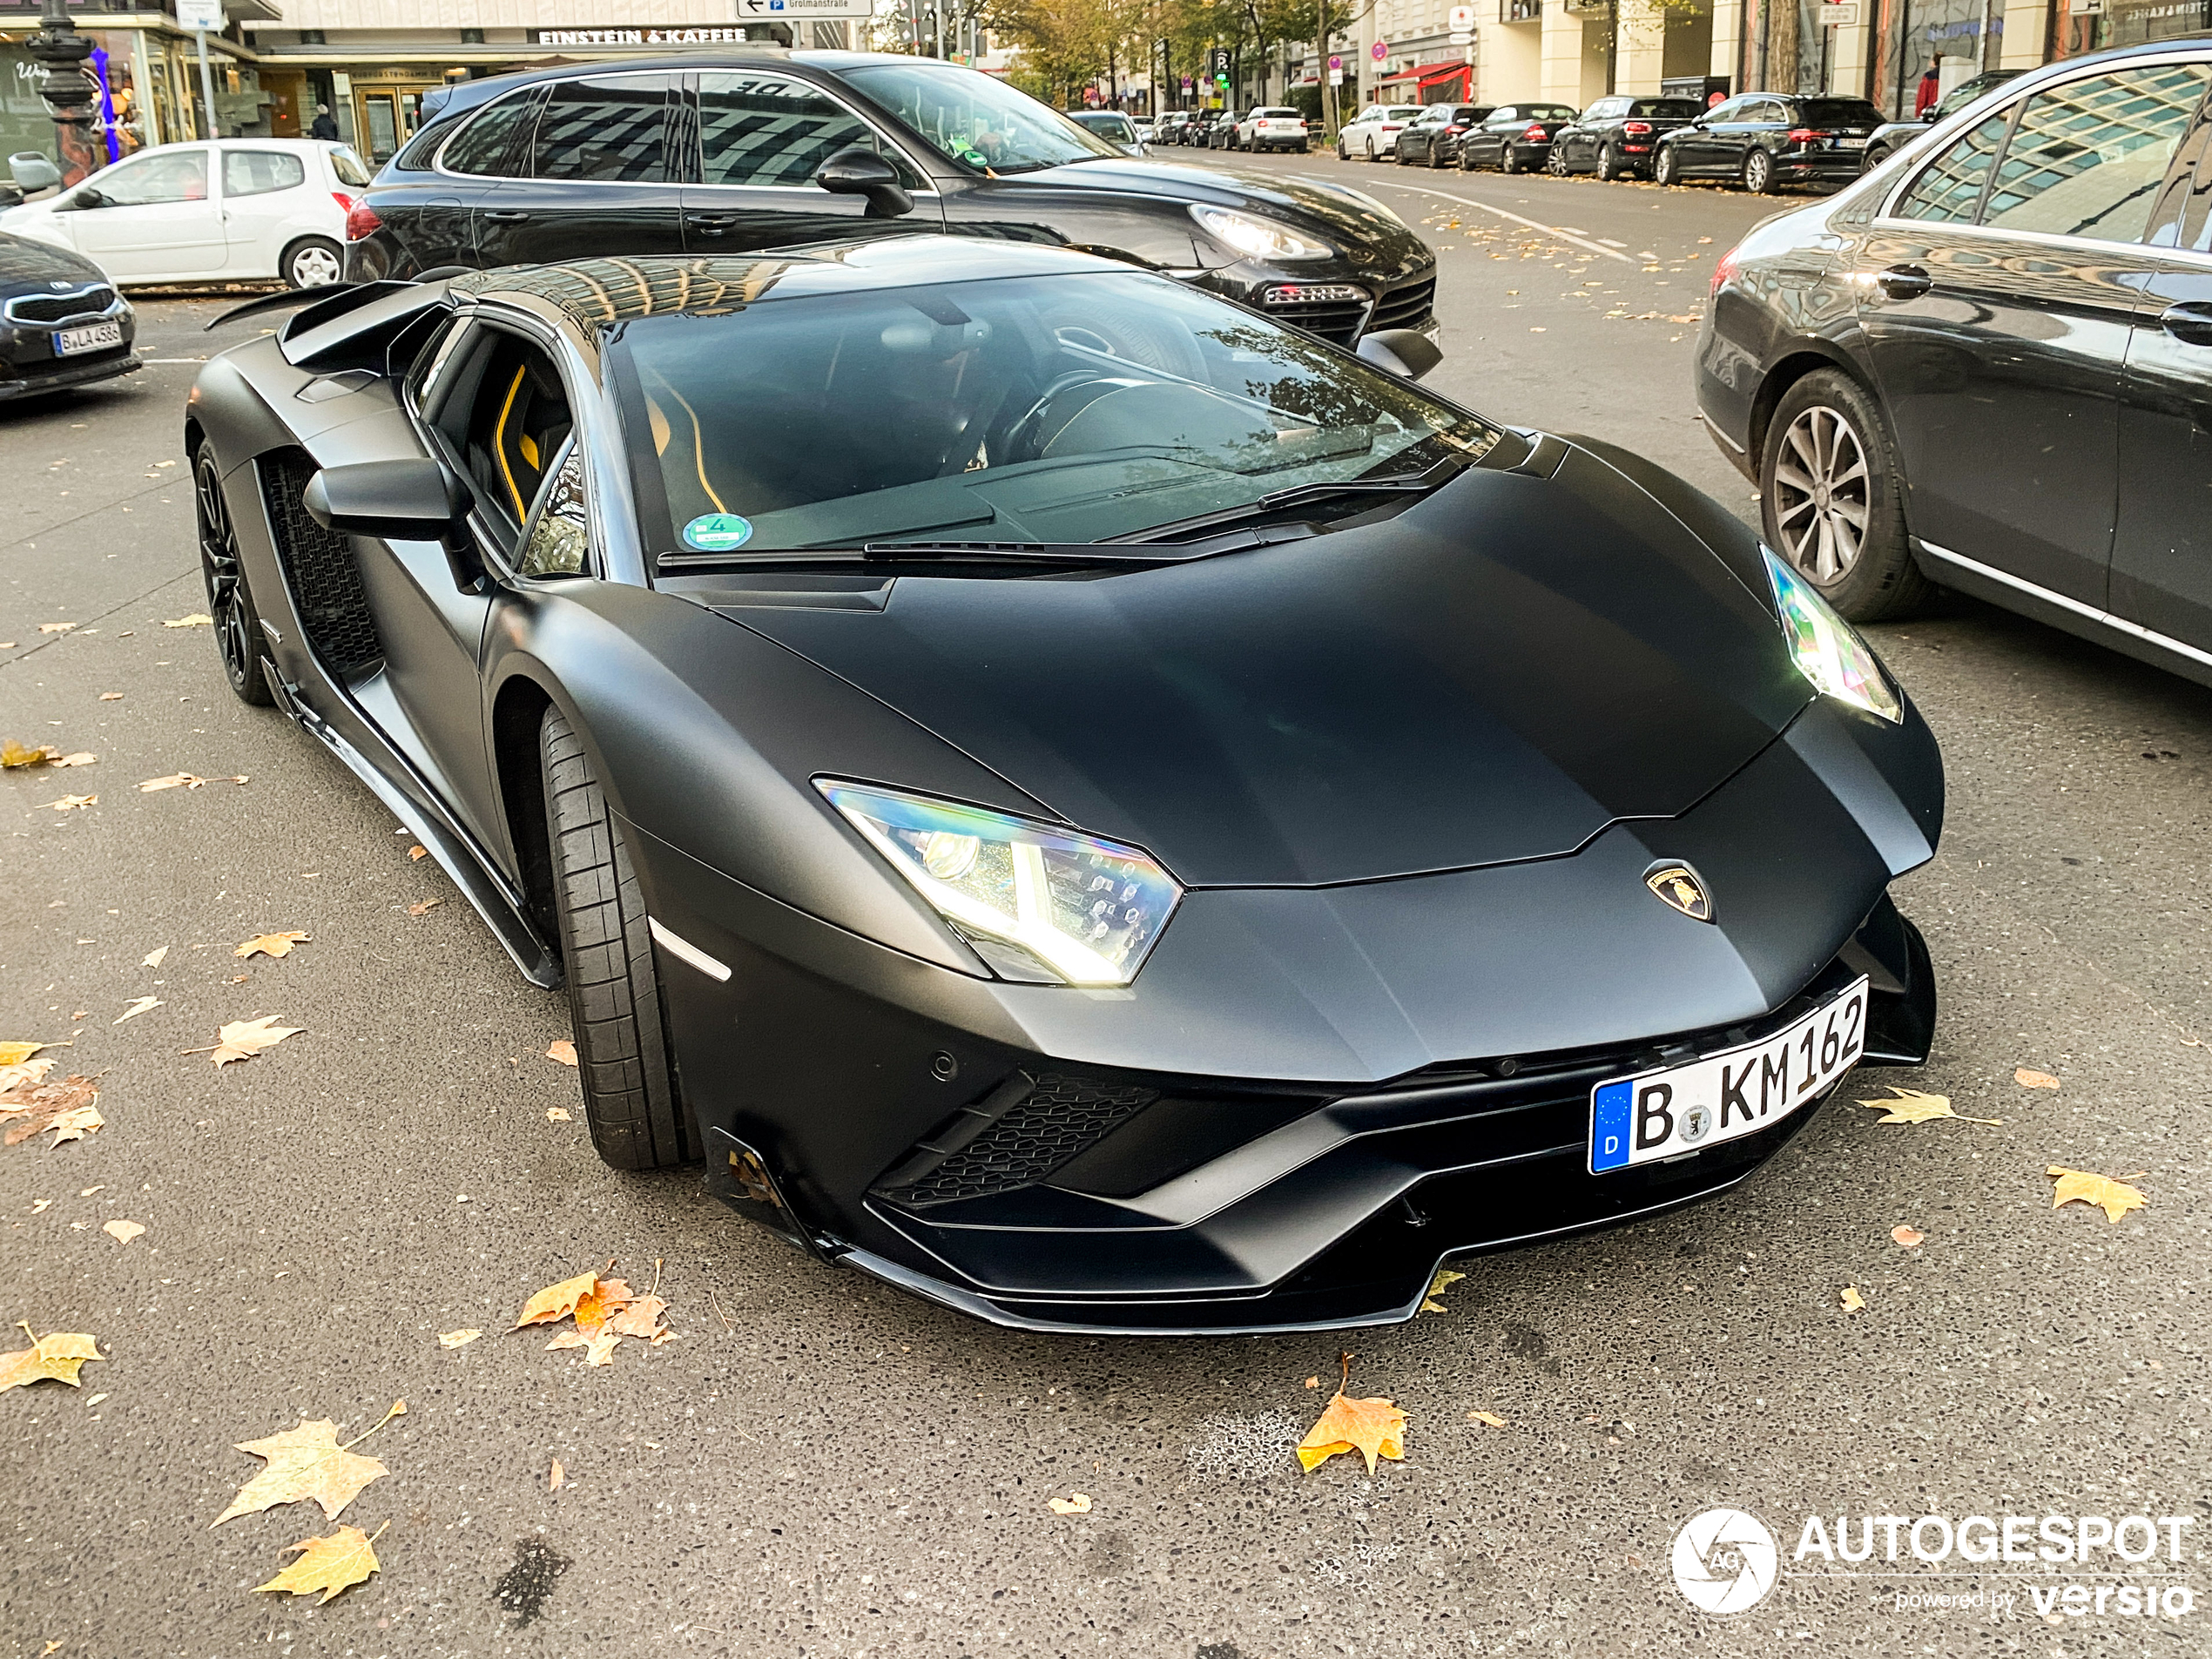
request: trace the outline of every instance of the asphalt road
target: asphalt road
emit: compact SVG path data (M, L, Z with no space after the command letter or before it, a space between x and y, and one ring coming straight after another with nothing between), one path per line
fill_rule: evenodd
M523 987L481 924L367 793L300 733L229 697L206 630L164 626L201 609L179 421L211 301L145 306L146 370L115 387L0 413L0 736L98 753L91 766L0 776L0 1038L69 1039L64 1069L98 1076L105 1128L84 1140L0 1150L5 1318L100 1339L79 1392L51 1382L0 1395L0 1655L233 1656L1078 1655L1266 1659L1320 1655L2200 1653L2210 1610L2146 1618L2032 1604L2065 1583L2206 1591L2206 1191L2212 694L2055 633L1963 603L1878 636L1945 743L1953 795L1943 853L1898 892L1927 934L1944 988L1938 1055L1922 1074L1864 1074L1848 1096L1901 1081L2001 1123L1883 1126L1848 1100L1831 1106L1738 1197L1626 1232L1469 1263L1438 1313L1351 1340L1095 1341L1000 1333L807 1261L726 1217L691 1175L613 1175L590 1153L571 1073L542 1056L566 1031L563 1003ZM1721 192L1438 174L1429 199L1430 176L1315 158L1258 164L1345 175L1429 225L1443 253L1444 388L1488 412L1638 445L1745 510L1748 492L1695 427L1684 388L1704 269L1765 206ZM2084 1569L1790 1559L1806 1515L2045 1515L2195 1517L2181 1560ZM374 1532L382 1571L328 1605L257 1593L296 1541L331 1530L311 1504L209 1525L261 1463L232 1447L324 1417L357 1435L401 1398L409 1408L365 1446L389 1467L341 1516ZM506 1327L532 1291L609 1262L640 1288L658 1272L679 1339L593 1369ZM1754 1610L1727 1619L1694 1609L1669 1570L1676 1530L1716 1506L1747 1509L1780 1536L1786 1576ZM1411 1414L1404 1462L1298 1472L1289 1448L1316 1415L1349 1345L1354 1394L1386 1394ZM2052 1200L2049 1163L2135 1177L2149 1204L2121 1222ZM303 1029L266 1055L218 1070L203 1054L221 1022L265 1015ZM282 961L232 954L250 935L293 928L313 935ZM138 782L178 772L251 780L141 793ZM1932 1593L2012 1600L1931 1610L1900 1600Z

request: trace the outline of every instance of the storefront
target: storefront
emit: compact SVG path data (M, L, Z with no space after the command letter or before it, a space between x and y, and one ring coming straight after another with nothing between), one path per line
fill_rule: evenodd
M1378 78L1374 84L1376 102L1429 104L1466 102L1470 98L1474 66L1461 58L1419 65Z
M2058 9L2053 32L2053 57L2067 57L2124 45L2212 34L2212 0L2054 0Z
M196 37L182 32L166 13L71 10L79 33L93 45L84 70L95 86L96 127L110 164L142 147L203 137L206 131ZM52 156L56 147L51 111L38 91L46 72L30 56L26 42L39 28L36 7L0 0L0 143L3 155L30 150ZM218 128L223 137L270 134L269 97L262 89L253 52L238 40L211 36L206 44ZM232 15L267 9L257 0L230 0Z

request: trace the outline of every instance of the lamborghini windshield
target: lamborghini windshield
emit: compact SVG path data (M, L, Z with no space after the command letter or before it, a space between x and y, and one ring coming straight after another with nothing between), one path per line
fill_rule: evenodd
M753 555L905 540L1086 543L1136 534L1198 515L1233 511L1291 487L1417 475L1488 448L1498 431L1410 384L1258 316L1162 278L1111 273L992 279L767 300L718 314L672 314L627 322L610 343L644 532L656 555Z

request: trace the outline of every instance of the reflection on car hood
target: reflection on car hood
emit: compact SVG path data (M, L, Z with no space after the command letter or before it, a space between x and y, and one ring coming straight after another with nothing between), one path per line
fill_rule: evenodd
M71 252L17 235L0 233L0 296L11 296L27 291L47 290L57 281L72 288L105 280L103 272L89 260Z
M1318 229L1353 251L1366 247L1378 267L1397 267L1428 264L1433 258L1423 239L1393 215L1360 202L1355 196L1324 180L1132 158L1097 160L1016 176L1059 187L1145 194L1243 209Z
M1553 481L1477 468L1388 522L1186 565L1092 579L900 578L882 611L748 610L743 621L906 713L1083 829L1144 846L1193 887L1307 887L1568 853L1616 819L1679 814L1757 753L1811 698L1786 655L1771 604L1623 475L1578 449Z

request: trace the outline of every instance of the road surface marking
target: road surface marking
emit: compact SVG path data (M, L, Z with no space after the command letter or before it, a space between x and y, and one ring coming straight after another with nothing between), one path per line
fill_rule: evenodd
M1377 180L1372 187L1403 190L1427 194L1485 211L1544 234L1568 241L1602 256L1633 264L1637 262L1622 252L1555 226L1547 225L1475 199L1458 196L1424 185L1386 184Z

